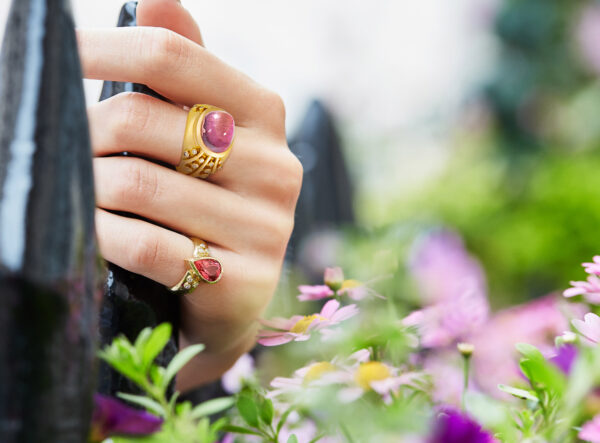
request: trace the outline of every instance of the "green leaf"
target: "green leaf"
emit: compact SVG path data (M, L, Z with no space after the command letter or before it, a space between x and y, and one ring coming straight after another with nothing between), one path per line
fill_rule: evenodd
M114 369L139 385L143 388L145 379L143 374L141 374L136 366L128 357L123 358L122 356L115 356L114 352L108 351L100 351L98 354L99 358L104 360Z
M235 399L232 397L222 397L209 400L200 404L193 408L191 412L191 418L196 419L206 416L214 414L220 412L229 408L235 404Z
M144 347L150 337L152 333L152 328L148 327L142 330L138 335L135 341L134 346L139 354L141 355L143 352Z
M226 432L236 433L243 434L251 435L264 436L264 434L253 430L237 426L231 425L226 425L221 428L221 431Z
M517 350L525 357L520 360L520 367L525 376L529 379L535 389L544 389L555 395L560 396L564 393L566 386L566 379L559 369L546 360L540 351L535 347L531 345L523 343L516 344Z
M143 396L135 395L119 392L116 395L120 398L129 402L143 407L150 412L151 412L162 417L166 417L166 412L162 406L157 402L147 397Z
M293 435L290 435L287 441L287 443L298 443L298 440L295 434L291 434Z
M260 427L259 426L258 413L258 409L254 399L246 395L240 395L237 400L236 405L241 416L247 424L256 428Z
M165 368L155 365L151 365L150 370L150 378L153 384L156 386L162 387L164 382L164 376L166 371Z
M539 401L538 397L532 392L527 390L517 388L501 384L499 384L497 388L511 395L521 399L534 401L535 402Z
M264 398L260 406L260 410L259 411L261 420L266 424L269 425L273 422L274 410L273 403L269 398Z
M192 345L187 347L181 351L175 356L166 369L163 380L163 389L166 388L178 371L190 361L194 357L202 351L204 350L205 346L202 344L198 344L196 345Z
M163 323L154 328L145 344L141 353L142 357L142 366L147 369L154 360L167 344L172 334L172 326L168 323Z
M277 425L276 432L278 436L287 419L291 413L296 408L293 406L291 406L283 413Z

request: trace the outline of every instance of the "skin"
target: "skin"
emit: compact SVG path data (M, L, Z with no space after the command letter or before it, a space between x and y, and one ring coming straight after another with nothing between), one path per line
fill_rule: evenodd
M186 366L178 378L178 389L186 390L216 379L255 344L256 322L271 299L278 281L285 251L293 226L294 210L301 186L302 167L287 145L284 126L285 112L281 98L221 61L204 48L198 25L177 0L141 0L138 9L138 28L80 29L77 33L85 78L143 83L169 99L171 104L141 94L124 93L89 107L88 111L93 149L97 207L96 222L100 251L105 259L133 272L144 275L169 287L176 284L186 272L184 260L193 255L192 235L208 241L211 252L223 265L223 278L215 285L203 284L195 291L182 297L181 344L205 343L207 349ZM179 163L188 107L197 103L207 103L226 109L235 119L235 145L224 168L206 180L196 179L142 159L104 156L127 151L174 165ZM108 211L126 211L150 219L152 223L116 215Z

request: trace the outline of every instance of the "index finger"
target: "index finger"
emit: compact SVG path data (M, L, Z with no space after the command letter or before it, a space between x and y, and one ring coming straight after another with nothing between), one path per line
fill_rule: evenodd
M138 83L145 84L160 94L175 102L191 106L198 103L205 103L220 107L232 114L239 126L248 126L265 119L265 114L274 111L275 116L279 114L279 109L273 110L273 94L269 92L245 75L229 66L201 46L174 32L163 28L135 27L125 27L113 29L79 29L77 33L83 69L85 78Z

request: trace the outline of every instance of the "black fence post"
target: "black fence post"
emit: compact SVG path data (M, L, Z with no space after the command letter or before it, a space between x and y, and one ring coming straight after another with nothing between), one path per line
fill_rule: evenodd
M97 267L94 228L94 198L91 153L77 45L68 0L12 0L0 62L0 442L86 442L92 407L91 400L95 382L94 359L99 296L95 274Z

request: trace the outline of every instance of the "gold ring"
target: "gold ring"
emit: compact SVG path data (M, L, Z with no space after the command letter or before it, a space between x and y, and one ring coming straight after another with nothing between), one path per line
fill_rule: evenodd
M182 279L175 285L169 289L174 292L188 292L195 289L201 281L211 284L217 283L222 278L222 266L219 260L211 256L205 241L194 237L190 237L194 244L194 248L193 257L185 260L188 269Z
M188 114L182 149L182 156L179 164L176 168L177 171L197 178L206 178L222 168L231 151L234 137L235 126L233 117L222 109L211 105L197 104L190 109Z

